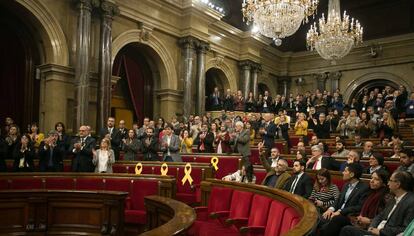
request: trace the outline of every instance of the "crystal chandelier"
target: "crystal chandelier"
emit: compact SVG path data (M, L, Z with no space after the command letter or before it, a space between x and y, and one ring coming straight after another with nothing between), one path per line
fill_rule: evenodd
M307 22L307 17L313 14L317 8L318 0L243 0L242 9L244 20L247 24L253 22L253 27L258 29L259 32L263 35L271 38L275 40L275 44L279 46L281 43L281 39L289 36L295 33L298 29L303 21Z
M336 64L336 60L340 59L347 55L354 45L362 43L363 29L358 21L353 19L351 21L345 10L341 21L340 10L340 4L339 0L329 0L329 8L327 20L325 22L324 14L319 20L319 33L315 22L313 26L311 26L307 34L307 48L311 51L316 50L323 59L331 60L332 64Z

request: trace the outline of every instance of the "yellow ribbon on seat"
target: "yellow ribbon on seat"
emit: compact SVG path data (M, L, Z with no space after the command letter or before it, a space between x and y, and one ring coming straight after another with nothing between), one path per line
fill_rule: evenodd
M211 159L211 163L215 170L216 172L218 169L218 164L219 160L218 157L212 157Z
M140 162L136 164L135 169L135 173L136 175L140 175L143 169L142 162L141 164Z
M190 163L187 163L185 166L184 171L185 175L182 180L182 185L184 185L187 180L191 186L192 185L193 179L192 180L191 174L192 168Z
M161 167L160 171L162 176L166 176L168 172L168 167L167 163L163 163L161 166Z

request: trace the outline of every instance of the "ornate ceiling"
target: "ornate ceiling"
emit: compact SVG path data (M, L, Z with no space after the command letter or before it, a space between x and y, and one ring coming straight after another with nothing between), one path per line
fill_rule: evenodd
M364 28L364 41L374 39L410 33L414 32L414 0L341 0L341 11L346 10L350 16L359 20ZM302 25L298 31L294 35L283 40L282 45L276 48L282 51L292 51L296 52L306 50L306 34L311 24L320 17L323 12L326 16L328 4L328 0L318 0L320 1L315 19L309 17L309 23ZM243 22L241 10L241 6L242 0L214 0L216 4L224 8L226 15L222 20L246 32L251 28Z

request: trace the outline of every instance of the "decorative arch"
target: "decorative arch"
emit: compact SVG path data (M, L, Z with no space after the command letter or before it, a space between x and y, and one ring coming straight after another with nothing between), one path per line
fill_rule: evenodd
M224 74L230 87L230 90L233 91L237 91L237 82L235 77L234 74L229 66L224 62L224 58L216 57L207 61L206 66L206 70L204 71L207 71L212 68L216 68L222 71Z
M363 85L370 81L375 80L387 80L392 82L396 84L400 84L406 87L408 91L410 90L411 86L407 81L400 77L394 74L387 72L372 72L363 75L351 81L350 83L346 85L346 89L343 93L344 99L345 102L349 102L351 99L351 95Z
M269 92L272 97L276 95L277 93L276 87L270 77L266 76L260 76L258 82L258 84L263 84L267 86L269 90Z
M45 53L45 59L44 63L51 63L65 66L69 66L69 49L67 43L66 38L60 25L56 18L50 12L46 6L39 0L17 0L15 1L29 11L37 19L40 26L45 32L41 35L46 45L44 49Z
M165 46L162 43L162 41L152 34L150 34L144 30L134 29L124 32L114 39L112 45L112 65L114 61L116 56L121 49L126 45L130 43L140 43L148 46L154 50L159 58L160 59L159 64L160 77L167 79L166 83L160 83L161 87L167 89L178 89L178 80L176 68L172 57Z

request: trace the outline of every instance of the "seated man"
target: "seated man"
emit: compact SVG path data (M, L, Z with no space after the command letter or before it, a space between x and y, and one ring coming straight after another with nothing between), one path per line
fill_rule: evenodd
M367 195L369 189L368 185L359 180L362 175L362 167L358 164L352 163L348 164L343 172L343 179L346 183L343 188L338 199L337 199L333 205L332 205L323 213L321 222L322 226L320 230L320 235L325 236L338 235L339 231L343 225L340 217L335 217L341 215L343 216L354 215L360 214L359 213Z
M265 151L263 149L264 144L262 142L258 144L258 146L260 154L260 159L262 164L266 171L267 172L265 177L263 180L262 185L263 185L274 188L282 189L290 177L290 175L287 171L288 165L287 161L283 159L279 159L276 166L272 168L266 159L265 155Z
M387 206L373 219L367 231L361 229L353 226L346 226L340 231L340 236L359 236L370 235L393 236L403 232L413 219L414 217L414 194L412 191L413 187L413 177L407 172L394 172L389 180L388 185L390 192L395 195L395 199L391 200Z
M336 152L335 152L330 156L335 157L347 157L349 153L349 150L346 150L345 147L345 142L342 140L340 140L336 142Z
M361 140L361 135L357 134L355 134L354 139L354 144L353 146L357 147L361 147L363 146L363 142Z
M312 154L311 158L307 161L306 166L307 169L320 170L321 168L325 168L329 170L338 170L340 166L340 163L335 160L331 157L323 156L322 153L323 153L322 149L319 145L315 145L311 147Z
M289 179L284 187L284 190L297 195L301 196L305 198L309 198L311 195L313 188L313 181L311 177L307 174L304 172L306 163L304 161L296 160L295 159L294 164L292 170L294 175Z
M371 141L367 141L364 143L363 150L361 155L361 159L368 159L373 153L373 143Z
M354 150L352 150L348 153L347 160L340 165L340 167L339 171L344 171L346 166L351 163L355 163L359 164L363 168L360 162L360 157L358 152Z
M408 149L405 149L400 152L400 164L401 164L397 169L396 171L405 171L410 172L413 176L414 178L414 156L412 151Z

